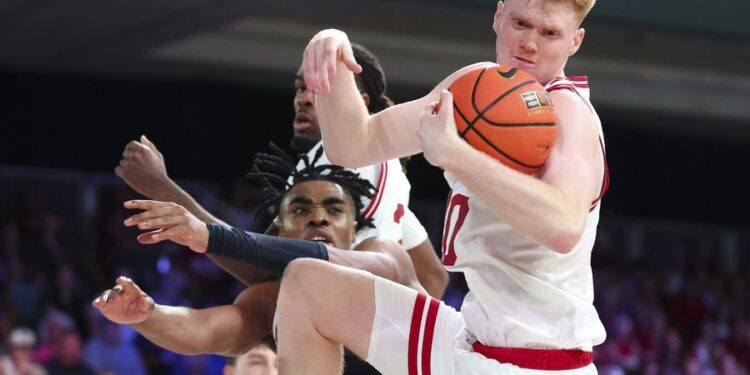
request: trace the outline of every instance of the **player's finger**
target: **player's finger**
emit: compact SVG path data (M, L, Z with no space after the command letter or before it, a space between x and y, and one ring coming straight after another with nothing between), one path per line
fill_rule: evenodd
M118 166L115 167L114 172L118 177L123 178L124 170L125 169L118 165Z
M119 165L120 167L125 168L129 165L129 161L125 159L121 159Z
M129 209L133 209L150 210L155 208L170 207L176 205L172 202L165 202L153 200L128 200L123 203L124 207Z
M183 215L166 215L162 216L155 216L150 218L146 218L145 221L141 221L137 223L138 228L142 230L164 228L169 228L186 222L186 217Z
M345 64L346 67L354 73L362 73L362 67L357 62L353 54L353 50L350 46L342 51L341 61Z
M130 294L140 294L140 290L136 285L130 278L123 276L119 276L116 280L117 287L119 287L121 291Z
M111 293L111 289L108 289L104 291L101 297L103 305L106 306L106 305L109 300L110 295Z
M177 205L171 202L162 202L169 204L167 205L154 207L138 214L131 216L124 220L124 225L129 227L137 225L139 228L144 229L150 227L155 227L162 226L154 223L164 223L165 226L172 222L181 223L185 221L178 218L170 219L166 221L162 220L155 220L172 216L176 217L185 216L186 211Z
M150 148L153 150L156 150L156 146L155 145L151 140L146 137L146 135L142 135L140 139L141 143Z
M321 64L318 69L319 89L319 93L326 94L330 92L330 88L329 77L335 76L336 59L336 50L332 47L328 46L325 50L321 60Z
M447 90L443 90L441 93L441 97L439 105L439 108L437 108L438 113L446 117L453 117L453 96L451 92Z
M316 61L315 50L313 46L309 46L305 49L304 56L304 60L303 69L305 84L309 89L315 92L317 83L316 75L315 70Z
M143 233L137 236L137 241L142 244L154 244L160 242L164 240L160 235L164 230L162 229Z
M141 143L137 141L133 140L128 143L125 148L124 152L127 151L133 152L133 153L144 150L145 146Z

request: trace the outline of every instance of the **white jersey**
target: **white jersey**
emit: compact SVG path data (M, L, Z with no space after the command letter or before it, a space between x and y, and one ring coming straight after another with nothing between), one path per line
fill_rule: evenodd
M443 262L449 270L463 272L470 290L465 298L461 311L468 330L481 344L497 347L562 349L580 349L591 352L593 346L602 343L607 335L593 305L594 291L590 261L599 219L599 198L593 202L582 237L570 253L561 254L536 243L503 222L481 201L450 173L444 175L452 190L448 201L443 242ZM595 117L604 149L600 121L589 101L588 85L585 77L568 77L555 79L545 87L548 92L559 89L571 90L580 96L591 109ZM602 194L607 184L606 166Z
M358 232L355 241L355 246L367 238L376 236L404 244L407 249L411 249L406 245L419 244L427 239L427 233L408 207L411 186L401 167L400 161L396 158L378 164L358 168L354 170L362 178L369 180L377 190L372 199L363 197L364 217L373 220L374 228L365 227ZM316 151L323 145L321 141L308 152L308 157L312 161ZM316 164L330 164L325 151ZM298 170L303 167L302 161L298 165ZM404 231L404 226L408 226L408 230Z

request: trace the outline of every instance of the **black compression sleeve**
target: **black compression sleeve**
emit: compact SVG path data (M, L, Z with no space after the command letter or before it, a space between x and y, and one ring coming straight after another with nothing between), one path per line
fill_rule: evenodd
M281 275L286 266L293 260L297 258L313 258L328 261L328 253L325 245L317 242L283 238L248 232L235 228L228 228L222 225L214 224L207 224L209 235L207 253L247 262L261 267L276 274Z

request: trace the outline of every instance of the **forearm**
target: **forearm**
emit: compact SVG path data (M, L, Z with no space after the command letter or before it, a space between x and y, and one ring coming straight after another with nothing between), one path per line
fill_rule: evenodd
M443 167L447 172L452 174L485 204L503 221L526 236L548 248L562 252L568 251L579 239L584 225L586 212L559 189L531 176L515 171L480 153L464 142L459 142L451 151L451 156Z
M207 224L209 236L208 240L207 253L219 257L224 257L248 263L280 276L291 261L298 258L314 258L328 261L327 247L321 243L310 241L291 239L248 232L235 228L229 228L215 224Z
M236 279L248 286L261 282L271 281L278 279L278 275L277 275L262 268L254 265L247 262L213 254L205 253L210 260Z
M357 88L353 74L343 63L339 62L337 68L337 74L330 79L331 89L329 93L316 95L316 111L327 156L333 163L352 167L355 164L362 164L357 156L363 154L362 150L366 149L369 143L369 134L368 123L370 116Z
M193 355L209 352L211 331L207 333L202 323L202 314L199 310L183 307L159 305L157 304L151 316L143 322L136 324L131 324L131 327L150 341L163 348L184 355Z
M258 282L273 280L275 276L267 271L249 264L224 257L216 256L212 254L207 254L209 259L225 271L246 285L251 285ZM212 215L196 202L195 199L182 189L170 179L167 188L159 190L159 197L153 197L154 199L164 201L171 201L181 205L203 222L208 223L222 225L228 227L230 226Z

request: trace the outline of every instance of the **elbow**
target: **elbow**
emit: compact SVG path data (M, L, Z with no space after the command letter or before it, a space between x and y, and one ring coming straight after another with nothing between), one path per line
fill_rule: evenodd
M574 249L579 242L583 234L583 226L575 226L571 225L571 226L563 228L557 231L550 245L551 250L563 254L568 254Z

